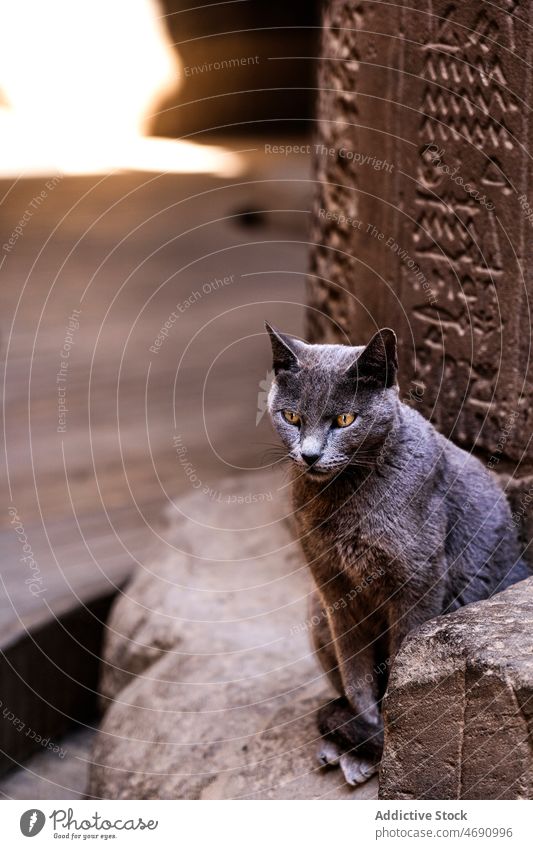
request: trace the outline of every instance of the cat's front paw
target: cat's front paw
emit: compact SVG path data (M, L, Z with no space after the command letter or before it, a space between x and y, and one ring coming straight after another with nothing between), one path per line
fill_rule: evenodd
M347 783L354 786L364 783L379 771L379 762L373 762L362 758L348 752L343 754L340 758L339 764Z
M318 712L318 726L321 736L327 741L336 745L341 752L349 752L373 763L379 761L383 747L383 726L380 718L379 724L371 723L361 715L356 715L345 697L341 697L326 704Z
M320 766L335 766L339 765L343 753L339 746L332 741L326 739L322 739L319 744L316 757Z
M318 763L324 767L339 766L348 784L355 786L366 782L378 771L383 742L383 732L382 725L372 725L362 717L356 716L346 699L342 697L326 704L318 712L318 727L322 736L317 753Z
M347 783L352 786L356 786L364 783L372 777L379 769L379 762L374 762L360 757L349 752L343 752L341 748L334 742L326 739L322 739L319 744L317 751L317 758L318 762L321 767L335 767L339 766Z

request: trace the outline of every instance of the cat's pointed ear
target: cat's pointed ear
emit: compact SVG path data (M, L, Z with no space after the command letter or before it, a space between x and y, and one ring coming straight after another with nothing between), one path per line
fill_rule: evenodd
M393 329L385 328L378 331L372 338L366 347L348 370L357 380L373 384L380 387L387 388L395 384L398 369L397 348L397 339Z
M299 341L285 334L280 333L266 322L264 323L270 337L272 347L273 359L273 366L275 374L282 370L295 370L299 367L298 350L301 345Z

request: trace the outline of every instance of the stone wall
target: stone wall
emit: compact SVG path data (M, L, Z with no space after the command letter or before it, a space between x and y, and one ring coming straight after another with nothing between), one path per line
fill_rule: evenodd
M507 0L450 4L447 0L395 5L345 0L326 1L318 82L320 88L315 153L316 193L309 297L308 334L313 341L349 340L360 345L379 326L392 326L399 335L403 391L440 430L462 446L478 452L504 479L526 543L533 532L529 502L533 500L532 403L530 308L532 285L533 216L529 151L532 31L528 29L533 3Z

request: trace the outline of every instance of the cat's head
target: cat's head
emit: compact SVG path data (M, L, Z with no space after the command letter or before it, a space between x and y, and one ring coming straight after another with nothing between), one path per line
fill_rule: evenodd
M395 424L398 412L397 361L396 334L388 328L378 331L366 346L330 345L311 345L276 330L266 324L272 346L275 377L269 394L268 405L273 425L287 450L287 455L302 472L317 480L337 474L348 467L356 468L374 466L378 460L384 445Z

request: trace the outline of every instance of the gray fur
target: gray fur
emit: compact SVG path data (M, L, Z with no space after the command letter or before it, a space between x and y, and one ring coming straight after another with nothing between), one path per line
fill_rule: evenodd
M425 620L494 594L529 574L520 554L507 500L495 477L474 457L448 440L415 410L400 401L397 383L396 337L390 329L379 331L367 346L310 345L267 327L273 347L275 378L269 397L270 416L291 461L294 508L300 540L316 585L311 612L316 652L340 696L319 712L319 728L328 745L318 754L322 763L344 762L340 754L352 752L375 763L384 742L380 705L386 687L389 665L407 633ZM340 413L357 413L356 421L345 429L331 426ZM281 413L285 408L302 416L299 428L288 423ZM319 458L309 467L301 452ZM353 764L343 771L354 776Z

